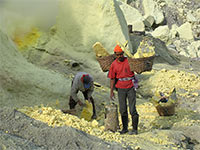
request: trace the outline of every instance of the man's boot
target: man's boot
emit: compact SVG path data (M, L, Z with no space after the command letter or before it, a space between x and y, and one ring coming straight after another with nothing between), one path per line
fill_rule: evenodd
M135 115L133 116L132 117L132 125L133 129L129 132L129 135L137 135L138 133L138 125L139 119L139 115Z
M120 132L120 134L124 134L128 132L128 116L122 116L121 115L123 128Z

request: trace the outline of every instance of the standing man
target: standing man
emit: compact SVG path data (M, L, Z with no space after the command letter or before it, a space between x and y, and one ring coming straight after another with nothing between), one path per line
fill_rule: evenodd
M130 68L127 57L124 57L124 53L120 46L118 45L116 45L115 49L114 47L114 52L116 56L116 60L112 63L108 74L108 78L110 78L110 97L112 100L115 96L113 91L115 86L117 89L118 93L119 105L119 109L121 116L123 128L120 132L120 134L124 134L128 132L128 118L127 103L127 99L128 97L129 111L132 117L132 125L133 129L129 132L130 135L135 134L135 135L138 134L138 126L139 116L136 109L136 93L134 85L134 81L135 77L134 72L131 71ZM115 83L115 81L117 78L117 83Z
M92 119L96 119L96 112L94 102L94 98L93 100L92 94L94 90L93 79L91 75L85 72L78 72L75 76L72 81L71 88L70 98L69 103L70 109L74 109L77 104L77 103L81 106L83 106L84 105L78 97L77 95L80 90L83 94L84 98L92 103L93 108L93 112Z

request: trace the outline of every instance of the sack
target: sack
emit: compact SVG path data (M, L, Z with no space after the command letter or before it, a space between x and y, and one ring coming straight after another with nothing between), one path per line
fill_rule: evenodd
M118 130L116 129L119 129L119 124L118 115L118 111L117 107L118 109L117 105L112 103L113 104L106 105L105 110L105 130L109 130L114 132Z
M84 118L85 120L90 121L93 114L93 108L92 103L90 103L87 99L86 101L86 107L84 107L81 113L81 114L80 118Z

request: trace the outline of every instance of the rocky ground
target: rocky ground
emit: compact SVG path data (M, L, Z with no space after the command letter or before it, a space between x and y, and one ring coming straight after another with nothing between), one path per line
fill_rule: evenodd
M104 131L104 114L102 110L104 110L104 105L109 99L109 89L103 84L101 88L96 87L94 95L97 108L97 112L98 116L97 123L93 122L88 122L72 116L63 114L58 108L61 108L59 102L53 106L46 108L46 106L36 106L35 108L29 107L20 108L21 113L14 109L6 108L1 109L1 146L3 148L9 148L9 147L17 149L19 148L24 149L50 149L48 148L63 149L67 148L74 149L96 149L96 145L100 143L99 149L149 149L149 146L154 149L199 149L199 137L198 132L200 123L199 112L199 100L200 96L190 96L188 95L184 96L178 95L179 102L176 111L176 115L171 117L159 117L159 116L155 108L150 102L151 96L142 91L142 86L138 93L137 106L140 116L139 135L135 136L130 136L128 135L122 136L117 133L113 133L108 131ZM167 71L178 70L183 71L186 73L193 73L199 76L199 70L198 66L200 62L196 60L189 61L191 62L192 70L188 65L189 58L177 56L181 60L179 65L174 65L155 63L153 67L154 71L169 70ZM47 66L48 68L67 76L74 72L67 73L60 70L65 70L63 64L57 63L57 67ZM143 80L149 81L147 79L148 72L136 76L142 81ZM80 107L76 108L79 112L83 109ZM73 137L80 137L80 139L74 139ZM98 81L96 82L101 83L101 77ZM74 135L72 138L67 135ZM146 90L150 91L152 89L148 88ZM129 127L131 130L131 125L129 122ZM75 116L79 116L78 112ZM88 144L84 142L88 140ZM24 115L23 113L27 114L28 116ZM172 80L173 83L176 80ZM35 121L40 120L41 122ZM21 143L26 143L25 145Z
M32 24L33 28L29 26L31 22L27 22L24 26L18 26L27 17L12 16L10 11L7 15L5 10L2 18L10 18L11 24L0 19L0 115L0 149L95 149L137 149L146 150L153 149L157 150L164 149L169 150L173 149L182 150L200 150L200 139L199 135L200 125L200 86L199 33L199 0L179 0L178 2L171 0L166 1L156 0L151 0L149 5L147 0L139 1L128 0L124 2L139 10L134 10L123 3L118 1L109 0L99 1L95 3L91 0L92 6L77 0L75 1L64 1L60 7L56 23L47 33L36 27L36 24ZM122 135L104 130L105 106L110 102L109 95L109 81L107 77L107 72L102 71L95 57L95 53L92 49L92 45L98 41L102 42L105 47L111 53L116 41L124 42L126 38L129 42L129 46L135 52L144 34L153 40L155 47L156 56L152 71L136 75L139 80L139 88L137 91L137 108L140 116L139 129L139 135ZM94 77L95 83L95 90L93 94L97 111L98 118L95 120L87 121L79 117L83 108L77 105L75 115L63 114L60 109L68 109L68 102L72 77L79 71L84 71L89 73ZM151 103L154 96L160 91L169 94L175 87L177 97L175 113L173 116L159 116L155 106ZM137 29L133 27L133 32L142 29L140 32L128 33L127 22L132 21L135 17L140 19L141 27L135 19ZM24 29L28 32L20 36L20 31ZM126 15L131 16L130 18L123 17L122 12ZM176 33L172 25L178 26ZM6 6L4 1L1 1L2 6ZM193 7L195 11L188 11ZM129 121L129 129L131 129L131 124ZM129 11L123 11L125 7ZM83 99L82 94L78 95ZM87 25L82 23L87 21ZM178 28L182 24L185 26ZM159 27L159 32L155 30ZM122 11L118 8L122 7Z

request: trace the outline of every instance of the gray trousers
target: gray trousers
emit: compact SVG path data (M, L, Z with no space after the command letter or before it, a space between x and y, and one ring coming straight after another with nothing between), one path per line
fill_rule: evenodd
M128 116L127 107L127 99L128 97L129 111L132 116L137 115L138 115L136 108L136 92L134 88L135 87L131 87L133 88L123 89L118 88L118 93L119 105L119 109L121 116Z

